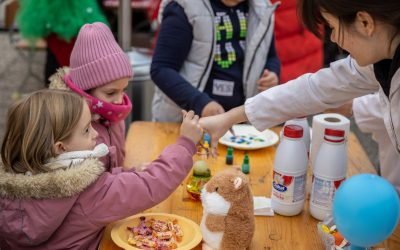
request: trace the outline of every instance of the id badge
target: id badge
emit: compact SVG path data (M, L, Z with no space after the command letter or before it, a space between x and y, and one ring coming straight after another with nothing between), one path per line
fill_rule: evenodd
M212 90L213 95L224 96L233 96L234 86L234 82L232 81L219 80L215 79L214 81L213 79L213 92Z

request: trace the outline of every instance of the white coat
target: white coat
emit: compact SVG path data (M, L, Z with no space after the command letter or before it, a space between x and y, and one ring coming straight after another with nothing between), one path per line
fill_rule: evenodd
M320 112L329 108L335 108L354 98L373 93L378 92L379 100L385 127L392 144L399 154L400 148L400 93L399 89L400 85L400 69L397 70L391 81L389 97L386 96L381 88L379 83L376 79L373 69L373 65L369 65L361 68L351 56L337 61L331 64L330 68L322 69L313 74L306 74L285 84L271 88L247 100L245 104L245 112L249 121L259 130L261 131L290 119Z
M353 100L353 112L356 123L362 132L371 133L373 138L378 144L379 149L380 171L381 176L386 179L394 185L398 193L400 194L400 156L392 144L384 124L382 108L379 101L379 95L376 93L357 98Z
M285 84L271 88L247 100L245 104L245 111L248 119L257 129L261 131L295 117L318 113L328 108L335 108L356 97L378 92L373 103L365 102L365 109L374 114L370 117L364 116L365 121L358 118L359 124L370 123L365 119L377 119L372 116L378 116L381 123L371 122L370 127L379 131L379 138L375 137L378 141L380 147L380 156L382 167L382 176L388 179L399 191L400 183L400 163L399 159L400 145L400 68L396 72L391 81L389 97L386 96L375 77L372 64L362 68L350 56L331 64L330 68L322 69L313 74L306 74ZM393 166L393 162L398 163ZM376 110L379 106L380 111Z

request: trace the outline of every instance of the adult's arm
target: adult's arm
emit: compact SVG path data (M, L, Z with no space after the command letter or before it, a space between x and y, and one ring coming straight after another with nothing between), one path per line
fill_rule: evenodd
M372 94L357 98L354 98L352 107L353 109L353 113L356 123L362 132L369 133L374 133L381 132L386 130L384 123L383 113L379 99L379 94L377 93Z
M247 100L244 106L246 116L250 123L261 131L286 121L295 117L318 113L329 108L335 108L356 97L376 92L379 88L379 84L376 80L371 65L365 67L361 67L350 57L335 62L328 68L322 69L313 74L306 74L285 84L271 88Z

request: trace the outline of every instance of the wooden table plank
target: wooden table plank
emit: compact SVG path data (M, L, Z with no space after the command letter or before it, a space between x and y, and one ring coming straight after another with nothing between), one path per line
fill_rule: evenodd
M322 243L317 233L316 225L318 221L310 215L308 206L311 175L311 171L309 167L307 186L307 200L303 211L299 216L289 217L277 215L270 217L256 217L256 229L250 249L323 249ZM133 122L129 130L126 142L126 154L125 165L129 167L154 160L167 145L174 143L179 132L179 124L170 123ZM277 145L260 150L248 151L250 162L250 172L249 176L253 195L270 197L272 176L273 162ZM148 212L159 212L172 213L189 218L197 223L201 223L202 207L200 202L193 201L188 197L185 187L185 180L170 197L158 205L148 210ZM348 154L348 176L362 172L375 173L373 167L355 135L351 133L348 140L349 149ZM211 172L215 173L230 166L225 165L225 158L227 147L220 144L218 148L219 155L217 159L207 159L208 163L211 167ZM105 249L109 250L120 249L112 241L110 235L111 223L106 229L99 249ZM234 149L234 165L240 167L244 157L244 151ZM271 129L279 134L280 127ZM194 156L195 160L200 156ZM201 249L199 245L196 249Z

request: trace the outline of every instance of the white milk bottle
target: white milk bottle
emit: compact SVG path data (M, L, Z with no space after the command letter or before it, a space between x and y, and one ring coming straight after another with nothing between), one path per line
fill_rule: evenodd
M332 213L332 205L335 193L341 183L345 180L347 168L347 152L345 143L345 130L329 129L325 129L324 136L324 140L317 153L313 167L313 176L310 201L310 212L313 217L319 220L323 220L326 216L328 214Z
M286 121L284 125L284 126L293 124L301 126L303 129L303 134L302 138L305 144L307 151L307 152L309 156L310 146L310 127L309 125L306 117L299 117L294 119Z
M293 216L299 214L302 210L304 206L305 197L306 175L308 162L307 151L304 143L302 139L303 133L303 128L298 125L286 125L283 130L283 136L277 149L274 161L274 166L272 188L272 193L271 197L272 201L272 208L276 213L287 216Z

